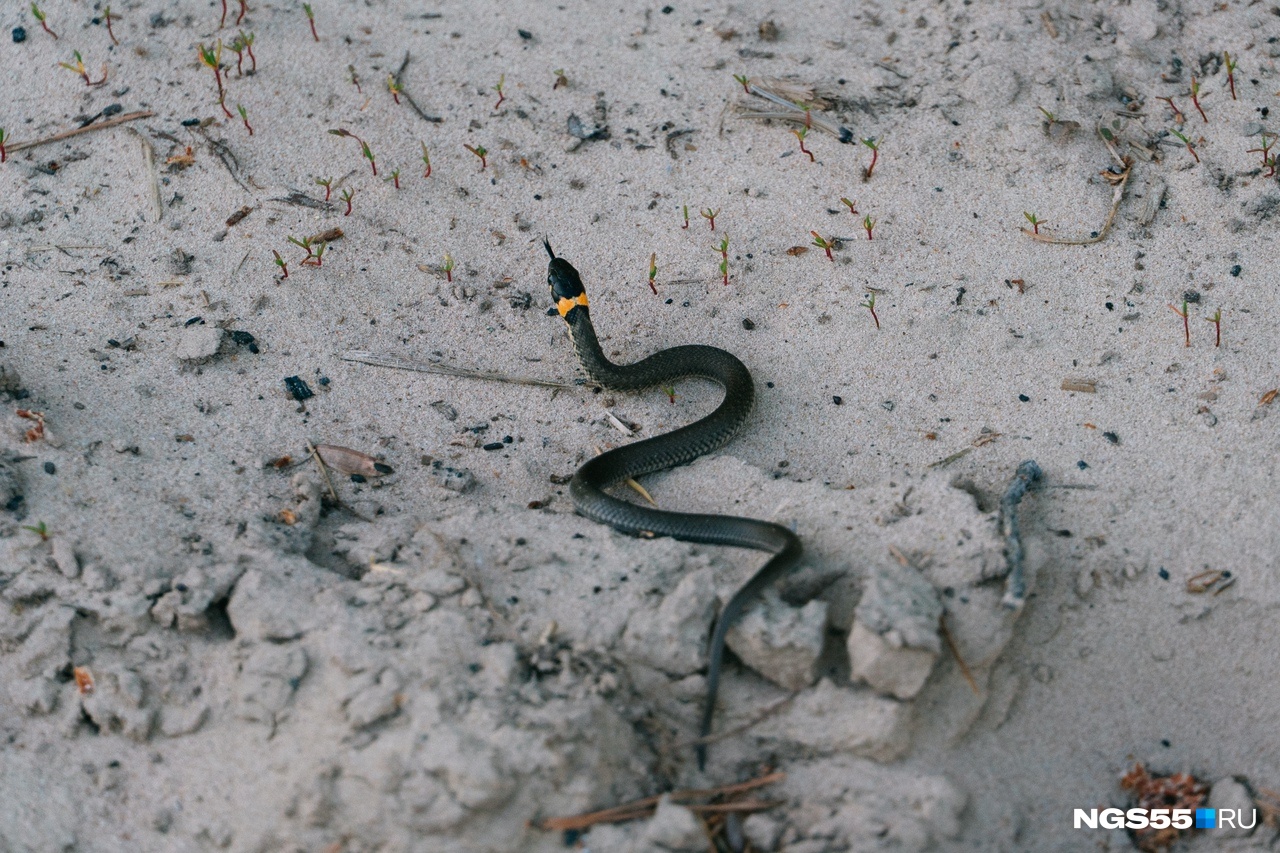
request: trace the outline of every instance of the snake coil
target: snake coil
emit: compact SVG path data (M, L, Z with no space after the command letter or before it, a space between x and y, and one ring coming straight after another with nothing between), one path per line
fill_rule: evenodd
M796 565L802 551L798 536L781 525L760 520L728 516L671 512L633 504L607 494L610 488L632 478L682 465L723 446L737 433L749 415L754 401L754 385L749 371L739 359L724 350L706 345L685 345L662 350L630 365L612 364L603 353L591 321L587 296L576 268L555 254L548 241L543 242L549 256L548 282L559 313L567 325L578 360L591 380L610 390L634 390L670 383L686 377L702 377L720 384L726 393L720 405L706 417L673 431L613 449L584 463L575 473L569 487L577 513L632 536L668 536L682 541L743 547L763 551L773 555L730 598L718 616L710 638L707 692L696 750L699 769L703 769L722 665L726 633L750 600Z

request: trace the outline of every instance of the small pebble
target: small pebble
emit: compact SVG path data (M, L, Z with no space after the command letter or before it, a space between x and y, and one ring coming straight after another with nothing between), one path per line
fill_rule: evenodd
M742 327L746 330L750 331L756 328L756 324L751 320L745 317L742 321Z
M1117 433L1108 431L1103 433L1103 437L1108 441L1113 444L1119 444L1120 440Z
M1159 577L1163 580L1169 580L1170 575L1167 569L1161 567L1158 571Z
M1029 402L1031 398L1027 395L1023 394L1019 394L1018 399L1022 402Z
M1242 271L1242 266L1238 264L1234 265L1230 269L1230 275L1234 277L1239 277Z
M533 34L529 31L522 29L517 29L517 33L522 40L532 40Z
M1089 466L1084 460L1079 460L1077 463L1077 467L1081 470L1086 470Z
M43 463L43 468L47 474L52 475L56 473L56 468L55 464L51 461L47 461Z
M497 441L495 442L491 442L483 445L483 449L487 451L492 451L504 449L505 445L501 442Z
M283 380L289 393L293 396L295 400L301 402L314 396L314 392L309 387L306 382L296 375L287 377Z
M14 43L21 43L26 40L27 34L24 27L19 26L12 29L12 39Z
M833 395L832 400L833 404L838 406L842 405L843 401L842 397L837 395Z

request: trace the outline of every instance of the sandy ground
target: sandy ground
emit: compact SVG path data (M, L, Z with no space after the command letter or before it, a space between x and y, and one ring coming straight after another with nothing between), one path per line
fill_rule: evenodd
M1143 840L1118 831L1072 829L1072 810L1132 803L1118 781L1136 763L1203 781L1220 807L1280 804L1279 701L1277 465L1277 181L1262 164L1280 106L1280 12L1267 3L743 3L727 6L314 3L316 42L300 4L252 2L238 30L216 3L127 1L112 7L114 47L96 6L56 0L41 6L56 40L17 2L3 8L0 204L0 850L708 850L1123 850ZM569 383L576 374L572 351L546 295L543 235L582 272L607 353L626 361L676 343L712 343L740 355L758 380L758 404L743 433L718 455L645 483L662 507L750 514L795 526L807 561L744 633L724 686L708 770L691 761L710 614L762 559L754 553L625 538L574 515L563 483L594 448L624 442L607 413L653 436L708 410L717 390L695 382L634 395L500 383L376 367L341 357L355 350ZM753 794L781 805L706 836L690 810L665 802L654 819L564 834L529 824L666 791L749 780L773 768L787 778ZM810 129L803 154L788 124L743 119L737 74L816 86L853 143ZM1032 587L1022 611L1007 609L998 499L1025 458L1046 475L1020 508ZM924 660L924 687L892 689L850 660L848 636ZM308 440L376 455L394 473L327 483L307 457ZM1241 839L1209 830L1174 841L1176 849L1270 849L1275 822ZM220 40L228 110L243 106L255 133L224 115L198 49ZM1035 242L1021 230L1035 213L1046 236L1087 239L1102 229L1121 181L1119 212L1101 240L1080 246ZM29 149L23 143L144 109L152 115ZM317 267L289 241L339 227ZM231 41L252 32L257 73L239 73ZM315 396L295 400L285 378L302 380ZM69 71L76 50L95 84ZM403 66L399 105L386 81ZM837 243L830 261L809 232ZM717 267L727 237L729 286Z

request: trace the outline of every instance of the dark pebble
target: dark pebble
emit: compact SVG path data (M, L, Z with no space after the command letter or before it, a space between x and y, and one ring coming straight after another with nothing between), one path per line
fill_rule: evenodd
M244 331L232 330L229 334L233 342L238 345L248 346L254 344L256 339L252 334Z
M384 463L378 462L374 462L374 468L378 473L386 475L394 473L394 469L390 466Z
M751 320L745 317L742 321L742 327L746 330L750 331L756 328L756 324Z
M44 470L47 474L52 475L56 473L56 468L55 464L51 461L45 461L43 465Z
M287 377L283 380L289 393L293 396L295 400L301 402L314 396L314 392L309 387L306 382L296 375Z
M533 34L529 31L522 29L517 29L517 32L520 38L527 41L533 39Z
M103 108L102 113L103 117L110 117L122 112L123 107L118 102L107 106Z
M1234 277L1239 277L1242 271L1242 266L1237 264L1232 266L1230 270L1230 275Z
M185 127L194 127L199 125L201 120L197 118L191 118L182 121L181 125Z
M1161 567L1158 571L1159 577L1163 580L1168 580L1170 576L1169 572L1165 568Z
M1103 437L1108 441L1113 444L1119 445L1120 441L1118 434L1114 432L1106 431L1108 432L1103 432Z
M487 451L492 451L504 449L505 445L499 441L491 442L483 445L483 449Z
M1167 748L1171 748L1171 741L1168 739L1161 739L1160 743L1163 747Z
M203 318L199 316L195 316L187 320L184 324L185 327L189 327L196 324L204 324Z
M502 442L505 444L511 444L514 440L512 436L508 435L503 437Z
M664 14L670 14L674 11L674 7L670 6L671 5L667 5L661 8L661 12Z
M838 406L842 405L843 401L842 397L837 395L833 395L832 400L833 404Z
M1084 470L1089 467L1087 463L1083 460L1077 461L1077 466L1080 470Z
M1201 300L1201 295L1198 291L1192 290L1188 290L1183 293L1183 299L1190 304L1199 304Z
M318 379L318 383L322 386L327 387L330 383L331 380L326 376L322 376Z
M1029 396L1023 394L1019 394L1018 399L1022 402L1029 402L1030 400Z
M24 27L19 26L12 29L12 39L14 43L21 43L26 40L27 34Z
M365 483L368 481L366 479L362 474L354 473L349 476L352 483Z
M669 298L665 300L665 304L669 305L673 303L674 299Z

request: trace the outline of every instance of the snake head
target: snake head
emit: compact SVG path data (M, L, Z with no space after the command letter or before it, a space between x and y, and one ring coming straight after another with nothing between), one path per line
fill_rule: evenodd
M548 242L544 238L544 245L551 258L548 268L548 284L560 315L567 320L570 312L578 307L588 307L588 302L586 293L578 272L570 263L562 258L556 257Z

